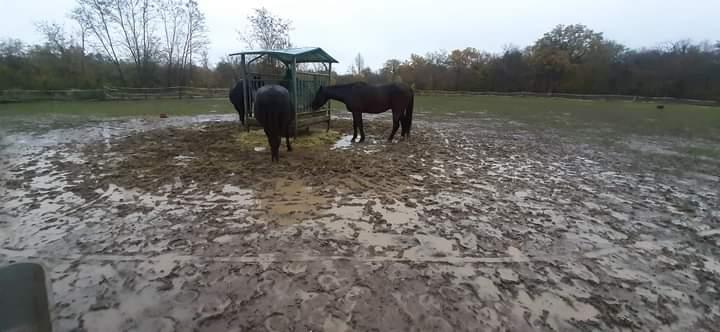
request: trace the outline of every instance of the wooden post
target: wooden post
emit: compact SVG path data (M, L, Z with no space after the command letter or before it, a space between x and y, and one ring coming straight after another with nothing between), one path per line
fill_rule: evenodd
M248 90L248 84L245 65L245 56L243 53L241 56L241 78L243 82L243 107L245 111L243 113L243 121L248 132L250 129L248 118L249 109Z

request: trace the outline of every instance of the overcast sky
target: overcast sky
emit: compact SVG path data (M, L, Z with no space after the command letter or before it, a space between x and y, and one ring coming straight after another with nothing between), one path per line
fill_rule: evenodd
M720 0L714 0L504 0L469 0L465 1L395 0L336 1L326 0L197 0L208 21L211 61L215 62L221 56L245 48L237 37L237 31L246 29L246 17L252 8L264 6L274 13L292 21L291 41L297 46L320 46L340 61L338 72L345 72L358 52L364 56L366 64L376 69L388 58L406 59L412 53L423 53L441 49L450 50L469 46L493 52L501 51L505 45L511 44L525 47L558 24L582 23L612 39L631 47L652 47L668 41L689 38L695 40L720 40ZM62 22L68 28L75 28L67 18L67 14L75 5L76 0L0 0L0 38L17 38L30 42L41 42L41 37L36 31L34 23L43 20Z

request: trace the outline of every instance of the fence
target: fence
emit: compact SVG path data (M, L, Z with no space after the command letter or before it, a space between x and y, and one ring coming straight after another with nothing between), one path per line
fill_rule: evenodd
M208 98L227 98L229 93L229 89L215 88L207 88L187 87L177 86L179 87L155 88L129 88L107 87L104 90L105 99L114 100L132 100L155 99L185 99Z
M651 97L623 95L596 95L580 94L558 93L513 92L486 92L464 91L430 90L418 90L415 95L428 96L501 96L524 97L538 97L561 98L574 99L597 100L621 100L639 102L677 103L705 106L720 106L720 101L716 100L709 100L687 99L668 97Z
M55 101L90 100L133 100L156 99L184 99L207 98L227 98L230 89L220 88L181 87L153 88L138 88L106 87L102 89L96 89L84 90L80 89L58 90L23 90L19 89L5 90L0 90L0 102L18 102L50 100ZM671 103L677 103L707 106L720 106L720 100L703 100L666 97L651 97L620 95L598 95L555 93L516 92L486 92L464 91L430 90L417 90L416 94L422 96L504 96L527 97L546 97L593 100L620 100L646 102ZM317 90L317 85L323 83L318 81L305 79L310 86L300 90L309 93ZM312 100L312 96L297 96L302 100Z
M23 102L30 101L53 100L63 101L82 100L100 100L105 98L105 94L104 89L84 90L77 89L63 90L27 90L14 89L10 90L0 90L0 102Z
M83 90L79 89L59 90L23 90L19 89L5 90L0 90L0 101L5 103L12 102L47 101L66 101L89 100L133 100L156 99L184 99L207 98L227 98L230 89L214 88L181 87L153 88L134 88L112 87L106 87L102 89L95 89Z

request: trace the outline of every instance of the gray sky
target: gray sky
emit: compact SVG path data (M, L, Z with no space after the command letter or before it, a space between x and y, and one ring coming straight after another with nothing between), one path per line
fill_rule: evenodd
M473 0L461 1L397 0L334 1L328 0L198 0L208 22L211 61L215 62L220 56L243 49L244 45L237 39L237 30L245 30L246 18L252 8L264 6L274 13L292 21L291 41L297 46L320 46L340 61L338 72L347 71L358 51L364 55L366 65L376 69L388 58L406 59L412 52L421 54L441 49L450 50L469 46L493 52L501 51L505 45L511 44L525 47L558 24L582 23L612 39L631 47L656 46L664 42L687 38L695 40L720 40L720 0L590 0L521 0L489 1ZM75 5L75 0L0 0L0 38L17 38L31 42L41 42L41 37L36 31L34 23L43 20L63 22L67 28L75 28L67 18L67 14Z

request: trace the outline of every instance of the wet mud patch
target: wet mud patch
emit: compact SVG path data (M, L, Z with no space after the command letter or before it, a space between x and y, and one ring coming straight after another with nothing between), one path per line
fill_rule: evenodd
M333 148L338 141L343 141L350 130L350 122L341 120L333 122L333 130L328 133L320 129L313 129L311 135L302 135L293 143L293 152L287 152L282 145L280 163L271 163L268 150L256 148L268 146L265 136L258 132L245 132L235 123L221 123L189 128L164 128L140 133L120 139L109 145L97 144L86 146L84 159L89 161L83 169L77 169L75 173L94 174L85 184L87 191L106 187L111 184L153 192L162 187L182 183L203 190L217 190L225 184L254 190L261 196L272 196L277 201L299 201L295 199L284 200L279 197L294 191L294 187L304 187L306 192L293 196L332 197L338 193L365 193L369 190L400 198L400 191L411 181L410 174L425 173L413 156L419 156L441 147L432 142L432 132L421 132L413 136L411 144L403 140L387 143L384 139L390 127L380 123L368 127L369 143L356 143L340 149Z
M651 166L639 154L580 143L556 133L504 124L496 119L450 117L416 122L411 142L384 143L390 121L378 118L367 122L368 143L348 145L349 121L333 121L334 136L321 144L297 145L294 152L281 151L281 163L271 164L268 151L257 152L255 143L242 144L243 134L234 122L210 121L137 127L133 121L104 124L102 129L75 129L0 141L3 156L11 156L12 163L0 164L0 258L2 262L27 259L42 260L51 271L58 330L225 330L239 327L245 330L404 330L414 328L442 331L473 330L688 330L717 325L720 312L720 213L717 176L687 161L681 172L662 172L662 168L678 168L670 160L656 159ZM79 132L100 133L82 144L67 139Z
M334 195L325 193L324 195L313 190L313 187L306 186L302 181L294 180L284 180L280 179L269 185L258 193L257 198L257 209L259 213L260 220L264 220L281 225L289 225L312 219L319 210L325 210L330 208L330 203L333 202Z

